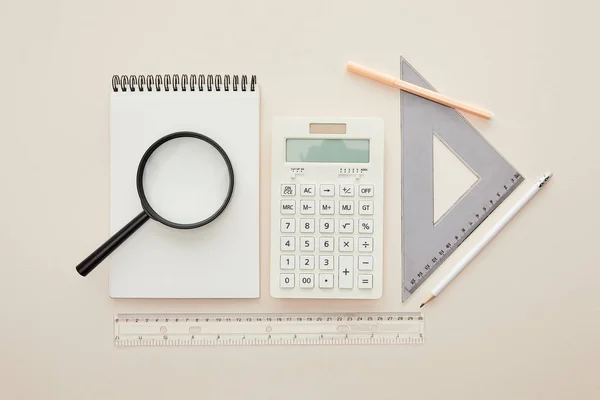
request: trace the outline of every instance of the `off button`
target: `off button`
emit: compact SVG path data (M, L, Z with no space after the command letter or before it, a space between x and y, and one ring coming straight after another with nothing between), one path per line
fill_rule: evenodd
M359 196L362 197L373 197L374 193L374 186L372 185L359 185Z

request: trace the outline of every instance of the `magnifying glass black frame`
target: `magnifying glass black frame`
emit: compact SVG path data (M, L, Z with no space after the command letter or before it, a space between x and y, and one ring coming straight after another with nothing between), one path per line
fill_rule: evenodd
M136 184L143 211L110 238L102 245L75 267L77 271L81 276L86 276L93 270L109 255L145 223L150 218L168 227L179 229L193 229L201 227L208 224L213 221L223 212L230 202L233 193L234 183L234 173L232 164L227 154L219 144L207 136L197 133L189 131L180 131L165 136L156 141L146 150L139 163L136 178ZM228 170L229 180L229 185L226 197L220 207L211 215L203 220L194 223L186 224L177 223L166 219L158 214L148 202L143 186L143 179L145 167L149 159L156 149L165 143L171 140L186 137L202 140L213 147L219 152L226 164Z

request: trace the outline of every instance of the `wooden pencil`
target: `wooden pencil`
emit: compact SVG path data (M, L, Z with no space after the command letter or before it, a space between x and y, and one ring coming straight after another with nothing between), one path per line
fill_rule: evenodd
M451 98L447 96L421 87L385 74L380 73L371 69L353 62L348 62L347 66L347 70L354 73L379 82L414 94L432 101L472 114L488 120L492 117L493 113L489 111Z

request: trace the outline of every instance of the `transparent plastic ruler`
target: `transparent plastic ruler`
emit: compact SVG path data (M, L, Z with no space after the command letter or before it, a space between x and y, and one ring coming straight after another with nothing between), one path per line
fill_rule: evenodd
M303 314L117 314L114 318L114 342L117 347L134 346L219 346L272 345L353 345L388 344L392 345L413 344L422 344L424 340L424 315L420 312L407 312L403 313L351 313Z

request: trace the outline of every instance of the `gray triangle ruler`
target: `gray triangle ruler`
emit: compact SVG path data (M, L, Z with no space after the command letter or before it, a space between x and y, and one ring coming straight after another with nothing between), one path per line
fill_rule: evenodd
M402 156L401 164L402 208L403 302L409 297L523 180L522 176L499 154L463 116L453 109L401 90L401 134ZM479 178L436 223L434 219L433 144L434 135L440 140ZM402 57L401 62L401 79L431 90L436 90Z

